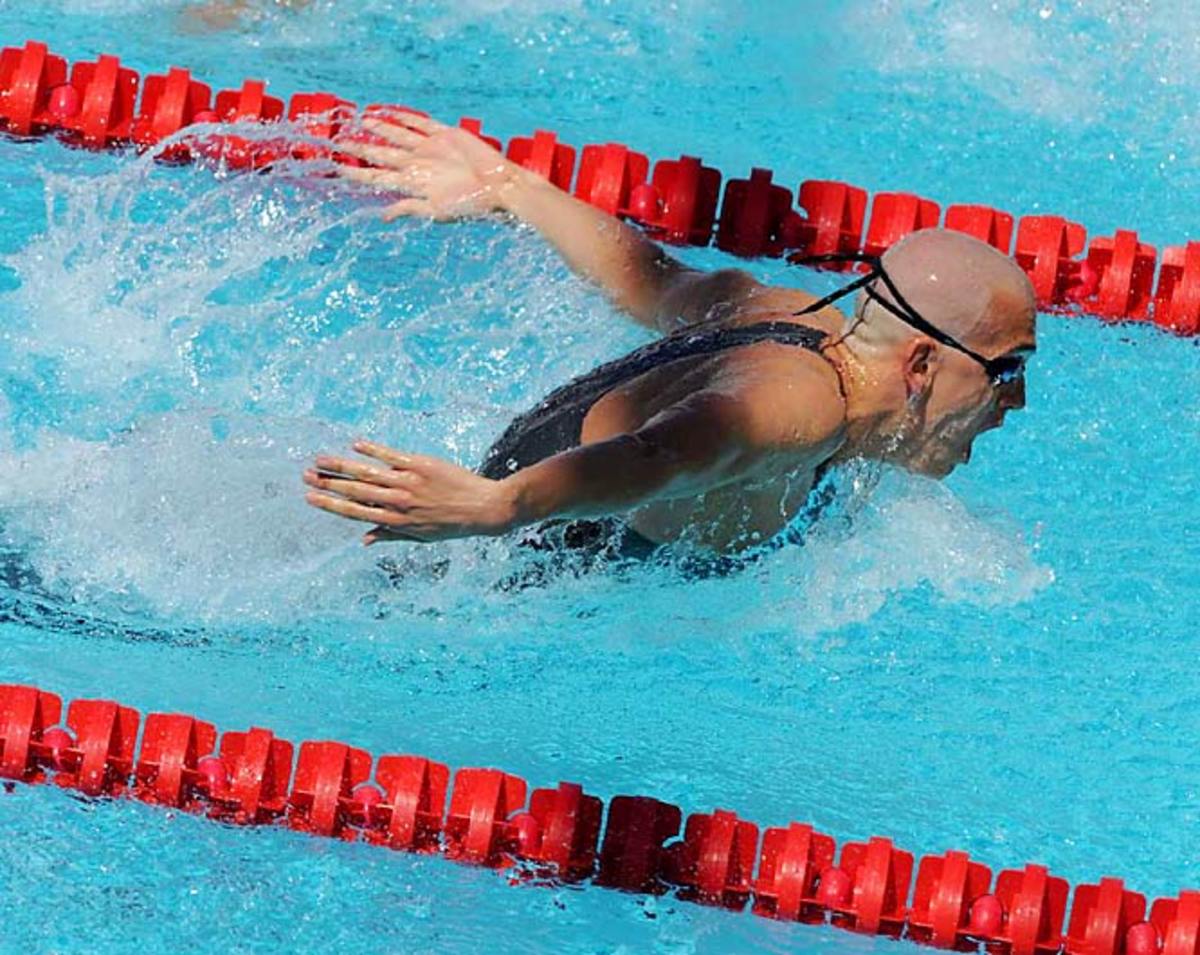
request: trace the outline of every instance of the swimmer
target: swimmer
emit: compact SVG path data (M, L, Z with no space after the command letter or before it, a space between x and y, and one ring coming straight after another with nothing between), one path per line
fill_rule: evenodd
M507 534L519 528L557 526L588 541L597 535L618 534L622 553L646 554L681 539L704 554L735 555L775 536L816 496L824 472L853 458L884 462L939 479L970 459L974 440L1025 405L1024 366L1035 350L1035 297L1029 280L1014 261L974 237L935 228L913 233L878 258L847 256L868 270L823 299L795 288L767 286L737 268L707 272L686 267L637 230L558 189L460 129L407 114L402 121L367 123L379 142L344 147L375 166L343 170L351 180L403 195L384 212L387 220L410 216L446 221L498 214L536 228L576 272L602 289L617 309L664 337L561 387L508 427L477 469L363 440L352 445L360 457L321 454L303 475L309 505L370 526L363 541L428 541ZM852 313L845 315L832 303L856 292Z

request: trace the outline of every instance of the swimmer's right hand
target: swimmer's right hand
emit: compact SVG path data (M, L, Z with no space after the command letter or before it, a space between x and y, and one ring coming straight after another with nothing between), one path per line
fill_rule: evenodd
M468 131L411 113L395 112L388 120L366 119L362 126L383 143L339 140L337 150L370 162L373 168L342 166L339 174L348 179L405 195L384 210L385 220L390 221L403 216L423 216L440 222L485 215L502 210L504 189L525 171Z

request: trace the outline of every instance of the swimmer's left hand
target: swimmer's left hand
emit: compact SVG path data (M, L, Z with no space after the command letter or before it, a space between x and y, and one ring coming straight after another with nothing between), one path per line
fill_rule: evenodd
M356 441L352 447L358 453L382 463L385 467L354 459L322 455L316 458L315 467L304 472L303 481L316 490L306 493L306 502L315 507L349 519L376 525L362 538L367 545L386 540L404 540L425 542L473 536L504 534L514 526L515 508L506 486L443 459L403 452L367 441Z

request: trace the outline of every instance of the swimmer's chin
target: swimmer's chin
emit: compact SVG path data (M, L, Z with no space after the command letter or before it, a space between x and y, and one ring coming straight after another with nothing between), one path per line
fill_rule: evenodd
M968 462L970 456L969 451L965 456L957 458L945 458L941 460L929 461L922 461L917 463L909 464L905 469L911 473L935 480L942 480L951 475L959 466Z

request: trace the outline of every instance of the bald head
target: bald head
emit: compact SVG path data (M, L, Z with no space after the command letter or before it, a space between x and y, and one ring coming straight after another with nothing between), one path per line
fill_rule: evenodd
M1036 303L1031 282L1016 262L989 245L963 233L940 229L927 229L910 234L887 251L883 257L884 268L908 303L940 330L980 353L991 356L1033 344ZM899 324L886 310L878 307L866 309L865 318L869 325L884 321ZM875 289L882 296L891 297L880 282ZM919 333L907 328L905 337Z

